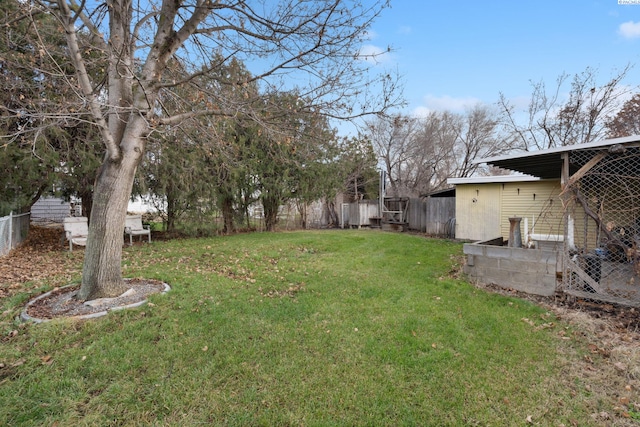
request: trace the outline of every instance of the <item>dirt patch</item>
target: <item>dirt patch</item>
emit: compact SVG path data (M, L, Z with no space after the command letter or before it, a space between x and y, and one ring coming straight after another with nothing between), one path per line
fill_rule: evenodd
M32 300L27 306L23 314L23 319L44 320L49 320L62 317L89 317L106 313L107 311L135 306L145 302L149 295L166 291L167 287L163 282L145 279L125 279L129 289L120 296L112 298L103 298L90 301L81 301L75 298L80 285L57 288Z

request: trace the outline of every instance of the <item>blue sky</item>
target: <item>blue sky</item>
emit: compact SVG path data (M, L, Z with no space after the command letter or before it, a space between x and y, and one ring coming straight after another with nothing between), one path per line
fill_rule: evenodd
M640 1L635 5L619 5L617 0L582 1L578 0L499 1L441 0L391 0L391 5L373 25L369 48L386 49L389 45L396 50L386 56L380 66L399 70L405 82L405 97L409 105L402 112L410 114L423 113L429 110L463 111L465 107L481 102L491 104L497 102L500 91L513 102L523 104L530 98L532 81L544 81L548 87L553 87L558 76L563 73L574 74L582 72L588 67L596 68L602 84L629 63L635 64L624 83L631 86L640 85Z

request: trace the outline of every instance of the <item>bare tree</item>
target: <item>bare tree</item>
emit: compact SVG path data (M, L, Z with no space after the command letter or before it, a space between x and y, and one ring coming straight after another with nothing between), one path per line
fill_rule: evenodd
M598 84L597 70L590 68L572 77L565 73L559 76L553 89L549 92L544 82L532 83L533 90L527 111L522 115L508 99L501 92L498 104L501 111L503 124L516 139L520 149L529 151L590 142L605 137L607 120L619 109L621 103L630 90L621 84L631 69L629 64L602 85ZM563 91L569 83L568 97L563 95Z
M414 185L409 181L413 168L410 163L415 162L414 156L416 135L418 128L418 123L417 119L398 114L387 117L379 117L375 120L368 122L367 137L371 142L376 153L384 165L386 173L390 180L390 194L395 195L406 194Z
M359 49L373 21L387 5L386 1L363 2L356 0L319 0L311 1L285 0L276 2L229 0L161 0L135 3L128 0L115 0L78 3L74 0L35 0L19 3L19 13L6 19L8 24L44 13L54 15L67 42L67 60L76 74L68 76L61 61L44 53L42 64L36 65L46 72L65 74L68 84L75 90L76 100L59 106L58 112L73 117L73 110L88 111L104 145L105 156L95 182L93 204L79 299L117 295L126 289L121 275L122 236L126 210L137 167L145 152L147 137L167 125L177 125L189 118L213 114L231 116L240 112L268 124L268 120L251 108L257 104L248 89L243 103L219 97L214 102L199 103L199 98L176 98L176 110L170 110L161 101L179 86L197 85L197 76L205 75L235 57L252 68L251 78L223 83L242 88L258 81L265 92L276 92L294 85L301 97L311 101L311 107L329 117L347 119L370 113L379 113L400 101L395 94L398 80L386 73L370 74L372 63L361 59ZM183 77L171 73L171 62L181 64L187 75ZM94 61L103 61L102 73L93 74ZM197 88L205 95L207 88Z
M608 137L621 137L635 135L640 135L640 93L633 95L633 97L625 102L622 108L612 119L607 122Z
M414 188L413 196L423 195L439 189L446 185L447 178L451 177L457 162L455 158L455 147L462 128L462 122L461 117L448 111L442 112L432 112L425 117L419 119L419 129L417 133L412 156L412 164Z
M473 161L478 158L499 155L510 151L513 147L513 139L500 133L496 112L490 107L478 104L463 114L455 114L447 111L441 112L430 112L426 117L412 118L399 115L388 118L380 118L369 126L369 136L377 153L385 168L394 195L411 196L424 195L446 187L447 178L472 176L479 168Z
M455 151L455 157L457 164L454 174L449 173L450 176L461 177L469 177L476 173L480 165L473 162L478 159L497 156L511 152L514 148L516 140L513 136L500 132L497 112L489 106L478 104L467 111L462 117L462 123L461 132L458 136Z

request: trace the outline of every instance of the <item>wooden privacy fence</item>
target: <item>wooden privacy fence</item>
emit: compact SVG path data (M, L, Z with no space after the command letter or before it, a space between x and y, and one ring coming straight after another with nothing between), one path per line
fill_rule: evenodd
M453 238L455 230L455 197L428 197L426 198L411 198L409 202L408 211L408 220L409 224L408 229L435 236Z
M417 231L433 236L453 238L455 230L455 197L429 197L425 198L413 198L409 199L407 215L408 224L407 228L412 231ZM342 211L342 225L352 227L373 226L374 222L370 220L375 217L379 217L378 210L378 201L364 200L363 201L344 204Z

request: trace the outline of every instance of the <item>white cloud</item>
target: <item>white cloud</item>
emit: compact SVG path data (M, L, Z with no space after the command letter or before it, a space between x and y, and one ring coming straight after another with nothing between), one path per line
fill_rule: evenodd
M520 111L526 111L529 107L530 102L531 104L531 95L527 95L527 96L522 95L520 96L513 97L508 99L508 102L513 106L515 110Z
M419 106L421 107L416 107L413 111L411 115L414 117L426 117L433 111L428 108L423 106Z
M366 30L363 34L363 39L368 40L373 40L377 38L378 36L378 35L374 30L368 29L370 30Z
M640 22L629 21L620 25L618 32L622 37L630 39L636 38L640 38Z
M422 106L418 107L414 110L413 114L417 116L424 116L433 111L441 111L462 112L464 110L482 102L480 99L472 97L456 98L446 95L439 97L429 94L424 97Z
M409 26L402 26L398 29L398 33L400 34L407 35L411 33L412 32L412 28Z
M391 57L390 53L387 49L383 49L378 46L372 45L363 45L358 54L358 59L367 62L378 64L384 63L390 61Z

